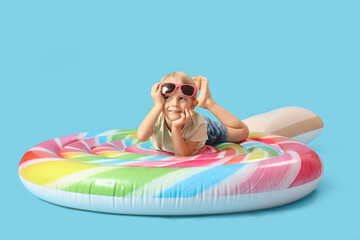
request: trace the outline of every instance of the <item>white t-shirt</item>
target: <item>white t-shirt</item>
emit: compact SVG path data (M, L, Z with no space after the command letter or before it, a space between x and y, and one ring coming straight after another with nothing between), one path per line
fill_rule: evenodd
M207 124L204 118L198 113L194 111L194 116L190 120L190 121L185 124L182 129L182 134L185 141L189 141L200 142L194 151L194 154L198 150L204 146L208 138L207 133ZM161 112L154 127L154 131L150 139L151 142L156 150L164 151L174 153L174 150L172 140L172 134L168 128L164 116L162 112Z

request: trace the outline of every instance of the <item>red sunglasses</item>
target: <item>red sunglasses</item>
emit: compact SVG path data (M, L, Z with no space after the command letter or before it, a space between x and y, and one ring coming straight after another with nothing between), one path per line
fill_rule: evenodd
M166 83L162 83L162 89L161 93L166 95L171 94L179 87L181 92L184 96L191 97L196 93L197 89L195 86L188 84L184 84Z

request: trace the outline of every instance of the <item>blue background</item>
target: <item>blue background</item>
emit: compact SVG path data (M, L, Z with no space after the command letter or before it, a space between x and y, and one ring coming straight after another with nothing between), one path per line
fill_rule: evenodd
M360 164L358 153L358 114L360 67L359 1L120 1L15 1L0 1L0 70L1 92L0 97L1 145L1 239L210 239L318 239L360 239L359 221L360 183L358 176ZM281 207L251 212L205 216L175 217L156 217L117 215L89 212L60 207L43 201L30 194L21 184L17 171L18 163L25 152L36 144L52 138L88 131L137 128L153 105L150 91L153 84L172 71L182 71L191 76L203 75L208 78L213 97L218 103L241 119L285 106L299 106L312 110L324 120L325 127L321 136L309 144L322 158L325 170L323 179L317 189L306 198ZM201 114L211 116L208 112L197 109Z

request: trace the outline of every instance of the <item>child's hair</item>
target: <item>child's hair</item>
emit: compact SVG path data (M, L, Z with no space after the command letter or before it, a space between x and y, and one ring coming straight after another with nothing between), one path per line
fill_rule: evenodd
M181 83L184 84L189 84L195 86L196 86L196 84L195 82L191 77L184 73L179 71L176 71L171 73L167 75L166 75L162 78L160 82L162 83L169 78L173 78L177 80ZM195 100L197 93L197 91L192 98Z

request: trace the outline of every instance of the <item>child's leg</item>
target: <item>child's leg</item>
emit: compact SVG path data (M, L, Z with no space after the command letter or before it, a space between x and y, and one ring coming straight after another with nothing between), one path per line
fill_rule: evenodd
M220 106L212 99L208 85L208 81L207 78L201 77L196 80L198 86L200 90L200 94L198 100L198 106L209 110L220 122L222 124L226 127L228 132L226 142L239 142L245 140L249 134L249 130L247 126L242 121L226 110Z

